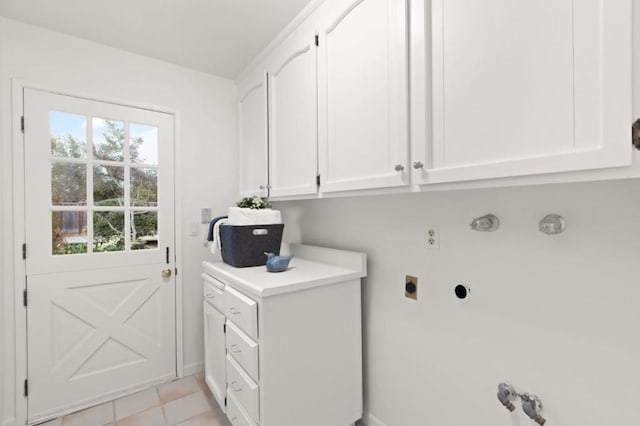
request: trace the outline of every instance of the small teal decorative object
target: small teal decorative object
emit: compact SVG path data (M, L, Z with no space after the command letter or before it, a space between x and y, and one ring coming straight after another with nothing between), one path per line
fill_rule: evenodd
M284 271L288 268L289 262L293 257L292 255L288 255L278 256L273 253L269 253L265 252L264 254L267 256L266 265L267 271L272 272L280 272Z

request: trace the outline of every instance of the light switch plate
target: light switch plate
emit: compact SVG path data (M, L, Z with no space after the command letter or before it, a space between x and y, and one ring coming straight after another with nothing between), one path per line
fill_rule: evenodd
M210 223L211 219L211 208L202 208L201 211L201 222L202 224L206 224Z

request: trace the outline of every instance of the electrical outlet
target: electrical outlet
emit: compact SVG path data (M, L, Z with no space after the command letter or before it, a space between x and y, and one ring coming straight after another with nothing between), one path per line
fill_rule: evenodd
M429 249L439 249L439 245L440 235L438 227L434 226L429 226L428 224L426 234L426 247Z
M405 277L405 297L412 299L417 300L417 292L418 278L413 276L407 275Z

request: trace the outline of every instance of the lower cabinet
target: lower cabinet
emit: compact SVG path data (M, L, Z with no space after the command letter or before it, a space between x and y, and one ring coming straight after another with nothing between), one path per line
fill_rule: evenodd
M204 308L204 327L205 367L205 376L207 384L218 403L224 410L224 405L226 390L226 377L225 358L226 354L225 343L225 316L215 308L209 302L203 302Z
M236 269L223 264L211 264L210 274L218 269L225 272L214 278L225 285L223 314L205 301L206 358L205 363L207 382L233 426L350 426L362 417L362 370L361 283L356 271L345 277L322 277L321 284L300 283L291 280L292 274L270 274L265 271L264 280L248 281L262 276L265 267ZM295 272L302 277L309 262L296 264ZM308 277L318 278L317 268L311 268ZM237 282L247 284L254 292L238 287ZM230 279L230 273L238 273L237 279ZM324 265L327 271L345 271L337 268L329 269ZM286 283L276 288L280 279ZM261 284L265 286L264 294L260 289Z

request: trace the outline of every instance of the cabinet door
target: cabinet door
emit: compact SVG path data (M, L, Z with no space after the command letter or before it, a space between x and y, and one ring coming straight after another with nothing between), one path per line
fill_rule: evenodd
M316 176L317 172L317 71L315 37L313 33L299 35L295 33L273 53L271 64L268 68L269 110L269 147L270 195L274 197L313 194L317 192Z
M260 71L247 78L238 88L239 116L240 166L240 193L241 197L252 196L267 196L268 180L267 150L268 146L267 113L267 89L266 72Z
M631 0L547 0L528 2L508 0L434 0L415 2L420 10L415 18L417 31L430 35L431 43L423 43L417 33L413 59L417 96L429 96L429 87L421 82L422 78L432 79L432 113L418 100L413 103L413 125L424 130L413 128L413 160L428 164L428 171L414 171L414 178L423 183L502 177L629 165L631 160L629 130L631 123Z
M332 14L319 25L319 123L321 186L322 192L398 186L408 184L407 147L408 106L407 101L407 45L406 0L339 0Z
M224 315L219 312L205 301L204 304L204 329L205 359L204 361L206 382L219 405L224 410L225 405L224 402L226 394L226 347L224 329L225 319Z

